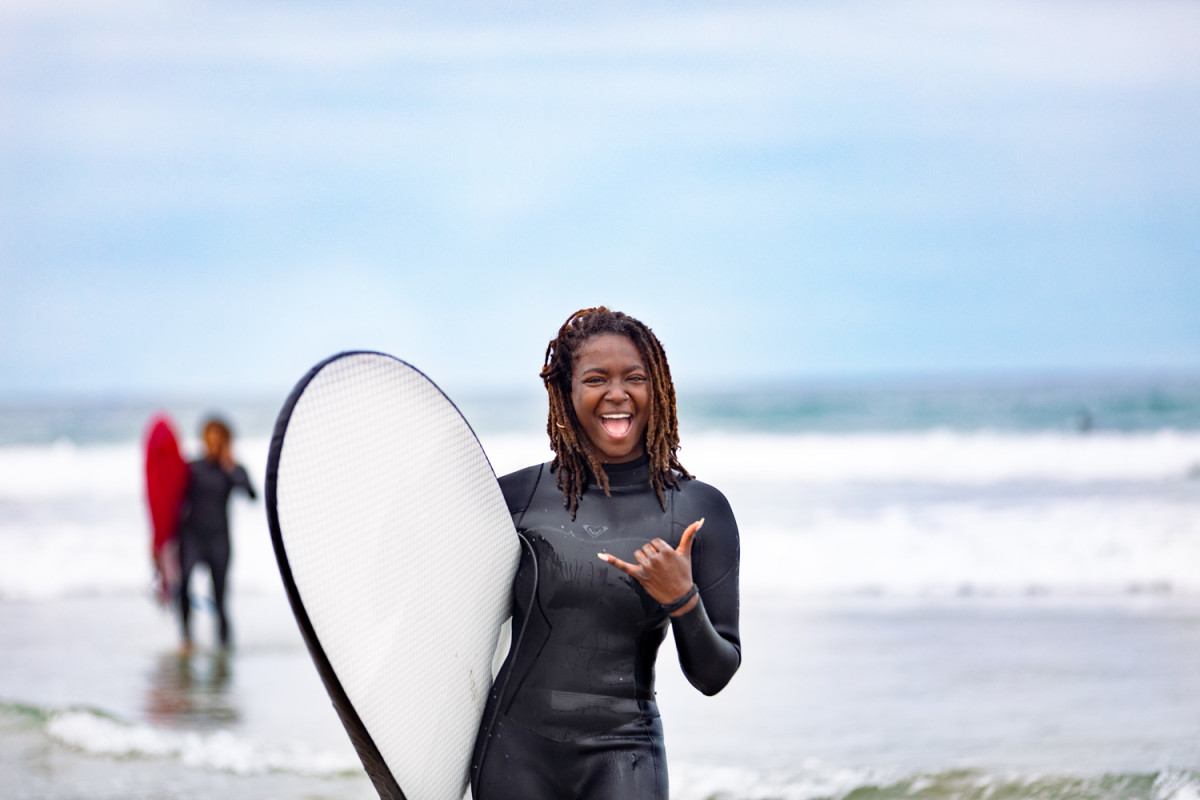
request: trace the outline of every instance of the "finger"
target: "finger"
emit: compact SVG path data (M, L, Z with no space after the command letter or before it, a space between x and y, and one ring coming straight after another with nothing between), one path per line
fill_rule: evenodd
M660 538L656 538L646 546L648 547L652 545L656 551L664 552L674 550L669 543Z
M638 568L616 557L606 553L598 553L599 558L614 567L631 576L635 576Z
M648 567L651 562L650 556L645 551L646 548L642 548L634 552L634 556L638 563L643 567Z
M703 525L705 520L702 518L687 527L681 537L680 544L676 551L681 555L690 555L693 544L694 537Z

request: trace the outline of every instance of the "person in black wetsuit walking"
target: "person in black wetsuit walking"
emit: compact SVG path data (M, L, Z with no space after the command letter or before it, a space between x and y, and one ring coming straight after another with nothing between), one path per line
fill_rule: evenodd
M600 307L576 312L549 345L541 374L550 398L548 429L555 460L504 476L499 481L517 529L527 543L513 587L513 644L488 699L472 762L471 785L475 800L570 798L668 800L664 737L654 695L654 667L658 648L671 628L684 674L703 694L715 694L727 684L742 661L738 619L739 537L733 513L720 491L691 477L675 456L679 445L674 390L665 354L650 328L629 316Z
M178 599L184 652L190 652L192 645L190 622L191 599L189 595L190 576L195 566L202 563L207 565L211 573L220 645L226 649L231 643L231 634L226 602L226 580L231 552L228 513L228 500L234 489L242 489L253 501L257 496L244 468L234 461L232 453L232 434L228 425L220 419L212 418L205 422L202 430L206 453L203 458L190 463L190 480L181 512L178 537L181 574Z

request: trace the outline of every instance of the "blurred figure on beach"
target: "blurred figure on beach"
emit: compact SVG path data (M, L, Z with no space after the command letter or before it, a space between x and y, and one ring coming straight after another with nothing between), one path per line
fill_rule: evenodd
M204 564L210 571L213 590L213 604L217 619L219 641L222 648L228 648L231 643L230 621L226 604L226 580L231 554L229 528L228 501L235 488L244 491L252 501L257 497L246 471L233 457L233 436L229 424L217 417L210 417L202 425L202 434L205 451L204 457L190 463L190 479L180 515L178 540L179 544L180 574L178 597L183 651L190 652L192 647L190 622L191 600L189 590L190 576L197 565Z

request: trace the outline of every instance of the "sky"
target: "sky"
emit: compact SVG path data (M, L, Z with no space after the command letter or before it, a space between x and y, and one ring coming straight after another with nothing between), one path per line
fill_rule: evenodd
M644 319L664 342L678 384L727 387L828 376L1200 369L1200 4L1188 2L830 2L332 3L7 0L0 8L0 397L286 391L312 364L341 349L380 349L408 360L450 389L480 392L534 386L546 344L571 311L601 303Z

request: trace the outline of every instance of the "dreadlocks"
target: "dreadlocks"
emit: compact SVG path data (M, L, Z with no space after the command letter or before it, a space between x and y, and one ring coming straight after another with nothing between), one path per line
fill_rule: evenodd
M575 413L572 398L572 383L575 358L583 344L591 337L604 334L623 335L633 342L645 364L650 378L650 412L645 434L644 448L649 458L650 482L665 510L665 487L678 487L677 471L681 477L692 478L676 457L679 439L674 389L665 353L659 340L645 324L622 313L601 306L577 311L565 322L547 348L541 374L550 399L547 431L555 457L552 464L564 496L564 506L570 509L573 519L591 473L609 496L608 477Z

